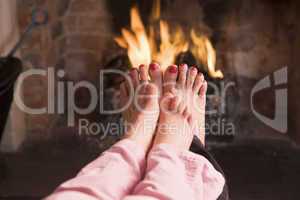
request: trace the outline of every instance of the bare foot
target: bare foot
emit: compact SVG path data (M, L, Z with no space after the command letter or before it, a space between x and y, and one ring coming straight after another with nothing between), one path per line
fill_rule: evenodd
M153 81L149 82L149 75L145 66L141 65L139 68L139 70L135 69L130 72L130 75L132 83L132 87L127 83L121 83L121 102L123 103L123 107L127 102L131 102L130 103L127 109L122 113L125 125L126 130L125 137L126 138L136 141L138 143L147 151L151 145L152 141L159 115L159 92L161 87L161 83L160 81L162 78L158 65L150 65L150 75Z
M189 69L187 65L181 65L179 68L175 65L168 67L164 75L163 88L164 94L170 95L172 93L179 103L177 108L176 108L179 114L185 113L185 115L190 115L188 119L193 121L188 123L194 125L191 129L192 133L191 137L189 133L184 135L189 137L185 139L183 143L191 143L193 137L192 136L196 135L201 141L204 146L205 142L205 112L206 96L207 84L202 74L198 73L197 69L193 67ZM161 120L168 121L162 118L169 118L170 115L167 115L162 112L159 122L161 124ZM178 122L178 124L186 125L186 124Z
M165 93L161 99L160 104L160 109L161 111L159 121L157 126L157 130L153 145L163 144L169 144L173 146L178 150L188 150L192 141L193 137L193 120L191 115L188 111L186 105L184 108L184 102L180 100L181 98L177 96L172 93ZM183 106L183 110L179 109Z
M194 130L195 130L195 134L201 141L204 146L205 144L205 111L206 101L207 83L204 78L203 74L198 72L197 68L193 67L189 68L185 64L179 66L178 75L178 80L176 83L176 87L175 91L177 92L184 98L188 108L189 112L191 112L192 116L195 121L195 125Z

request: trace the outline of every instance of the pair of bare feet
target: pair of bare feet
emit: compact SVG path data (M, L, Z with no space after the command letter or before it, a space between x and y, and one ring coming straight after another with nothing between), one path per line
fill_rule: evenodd
M207 83L204 79L203 75L197 71L195 67L188 68L188 66L184 64L178 67L175 65L170 66L163 74L158 64L151 64L149 68L142 64L138 69L131 70L130 75L130 82L124 82L121 86L121 101L123 106L128 105L123 114L123 116L127 130L125 136L127 138L133 140L142 145L147 152L151 146L155 146L163 143L172 145L179 150L188 150L191 144L194 135L198 136L204 145L205 139L205 133L204 129L205 119L205 106Z

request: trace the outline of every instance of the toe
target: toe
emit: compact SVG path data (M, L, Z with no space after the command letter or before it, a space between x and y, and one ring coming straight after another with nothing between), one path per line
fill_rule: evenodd
M126 86L125 82L123 82L122 84L121 82L120 89L120 104L121 108L123 106L127 103L129 94L127 89Z
M124 98L129 96L129 93L125 82L123 82L122 84L121 82L120 89L120 93L122 99L124 96Z
M133 87L136 88L137 88L137 87L139 84L139 74L137 69L132 69L129 74L132 82Z
M160 102L160 108L163 113L164 113L168 112L170 103L173 98L174 98L174 94L172 93L165 93L161 99Z
M156 85L155 85L151 83L150 83L146 85L146 94L149 95L157 95L158 92L157 89Z
M189 108L185 107L182 114L184 117L185 118L187 118L190 114L188 111L188 109Z
M188 67L186 64L182 64L179 66L178 79L177 84L182 88L184 88L186 84L186 79L187 75Z
M163 85L164 93L172 92L172 89L175 88L176 79L177 79L178 70L176 65L171 65L171 67L170 65L166 71L165 71L163 79L164 83Z
M184 101L183 101L179 104L178 108L178 112L181 114L185 112L184 111L186 108L187 107Z
M132 78L129 79L124 82L124 86L121 87L124 87L124 91L125 89L128 96L128 98L131 97L133 97L135 93L135 87L134 89Z
M153 109L153 105L156 103L158 103L158 92L157 88L154 84L148 83L149 84L145 84L144 88L143 86L143 91L141 97L143 103L142 103L146 109L148 108ZM157 110L153 110L151 111L155 111ZM150 104L150 108L149 106Z
M207 81L204 81L202 85L201 86L199 94L201 98L202 97L205 96L207 91Z
M176 96L172 98L169 105L169 109L170 111L174 111L174 112L178 110L178 106L180 102L178 97Z
M187 120L188 122L191 126L193 129L193 125L192 127L194 121L192 115L191 114L187 116Z
M148 72L145 65L144 66L143 64L139 66L139 72L140 80L143 82L147 82L148 80L148 76L149 78Z
M188 89L192 89L195 79L197 75L198 71L196 67L192 67L188 70L187 83L186 81L186 86Z
M199 73L196 78L193 86L193 91L197 94L198 94L202 85L204 81L204 77L202 73Z
M160 69L160 66L158 64L154 63L153 63L149 65L149 73L151 78L151 82L158 88L161 93L162 87L162 73Z

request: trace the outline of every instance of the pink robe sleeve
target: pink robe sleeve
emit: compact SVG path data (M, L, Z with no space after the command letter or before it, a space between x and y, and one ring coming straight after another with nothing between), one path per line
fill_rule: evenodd
M115 145L86 167L74 178L64 183L56 189L54 193L45 199L50 200L99 200L155 200L180 200L185 199L194 200L204 200L216 199L222 191L224 184L224 179L222 175L214 169L212 165L203 157L188 151L178 152L168 145L161 145L152 149L148 156L147 169L145 165L145 152L136 144L129 140L123 140Z
M202 156L188 151L177 152L172 146L166 144L162 144L152 150L148 156L148 160L145 178L137 185L133 193L135 194L124 199L129 200L145 199L168 200L181 200L185 199L194 200L216 200L222 192L225 182L222 174L215 170L208 160Z
M123 199L126 195L130 194L137 183L141 180L143 172L145 168L145 152L140 146L129 140L122 140L105 152L97 159L82 169L80 173L74 178L64 183L57 188L52 195L46 198L46 200L98 200L116 200Z

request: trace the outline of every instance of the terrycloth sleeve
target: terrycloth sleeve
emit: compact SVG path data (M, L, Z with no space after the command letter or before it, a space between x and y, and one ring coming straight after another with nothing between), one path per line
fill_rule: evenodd
M46 200L94 200L98 199L105 200L116 200L123 199L126 195L130 194L138 182L142 179L143 169L145 169L145 152L139 145L129 140L122 140L105 152L97 159L82 169L80 173L74 178L60 185Z
M152 149L148 156L147 167L145 165L145 152L136 144L129 140L123 140L115 145L86 167L74 178L64 183L55 190L53 194L46 198L48 200L62 200L66 199L71 200L94 200L98 199L105 200L162 200L203 199L207 200L216 199L222 191L224 180L223 176L215 170L208 160L201 156L187 151L178 152L169 145L160 145ZM142 179L145 167L145 177Z
M148 156L146 174L144 179L136 186L132 195L125 198L127 200L151 199L162 200L181 200L185 199L194 200L215 200L222 192L225 181L222 174L217 171L205 157L188 151L177 152L171 145L161 144L153 149Z

